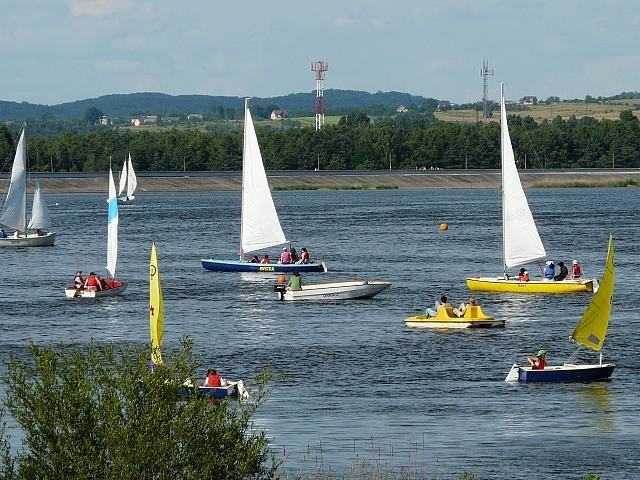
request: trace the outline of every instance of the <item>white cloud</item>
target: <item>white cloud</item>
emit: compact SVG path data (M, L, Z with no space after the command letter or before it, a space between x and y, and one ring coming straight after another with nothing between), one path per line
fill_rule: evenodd
M119 12L128 10L133 3L129 0L67 0L68 2L69 9L72 15L77 17L81 16L98 17L108 16Z

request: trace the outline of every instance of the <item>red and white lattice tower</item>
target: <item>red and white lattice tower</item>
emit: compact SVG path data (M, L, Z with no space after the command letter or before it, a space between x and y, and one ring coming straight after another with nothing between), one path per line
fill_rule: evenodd
M316 72L316 113L315 117L316 121L316 131L320 130L324 124L324 87L323 82L325 77L325 73L328 69L328 62L324 61L316 61L311 63L311 70Z

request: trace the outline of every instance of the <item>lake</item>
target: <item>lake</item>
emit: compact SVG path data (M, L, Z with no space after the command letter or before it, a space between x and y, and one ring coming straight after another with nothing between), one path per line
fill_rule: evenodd
M509 385L503 381L511 365L544 346L552 363L565 361L576 349L568 338L592 295L552 295L476 294L486 313L507 320L505 329L470 331L440 331L405 328L403 318L417 313L445 293L454 305L469 298L465 276L501 274L500 192L496 190L418 190L273 192L284 230L298 251L303 247L327 262L329 273L302 275L305 283L357 278L390 280L392 286L373 299L340 303L294 303L277 301L272 286L276 274L209 273L200 267L200 258L234 258L239 248L240 192L139 194L134 202L120 205L120 250L117 276L131 283L123 296L94 302L65 299L63 290L78 269L103 273L106 260L106 195L47 195L51 216L60 235L54 248L0 251L4 281L0 288L0 355L24 354L28 342L79 342L148 343L148 266L151 240L157 243L165 304L165 349L176 348L182 335L190 335L206 362L201 368L216 367L224 377L249 379L268 364L276 370L271 395L255 417L255 426L267 430L272 448L291 472L344 471L361 462L398 472L402 469L440 478L458 478L466 471L475 471L481 479L582 478L591 471L607 479L640 478L640 431L638 333L640 318L636 292L640 276L640 251L637 247L639 190L634 188L528 190L528 198L548 255L556 261L579 259L586 277L602 275L609 231L614 235L616 251L615 301L605 348L605 359L618 364L610 382L584 384ZM583 361L597 361L597 355L581 352ZM450 225L447 232L438 230L441 222ZM530 274L539 267L528 265Z

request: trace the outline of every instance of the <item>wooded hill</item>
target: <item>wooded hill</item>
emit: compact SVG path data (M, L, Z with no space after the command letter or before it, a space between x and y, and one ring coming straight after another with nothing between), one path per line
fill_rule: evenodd
M36 118L46 115L65 120L73 120L82 119L90 108L95 108L108 117L127 119L134 116L147 115L177 115L200 114L206 116L210 115L214 106L242 112L244 99L240 97L227 96L185 95L174 96L161 93L131 93L129 94L115 94L49 106L36 104L0 101L0 120L8 120L19 121ZM437 100L399 92L384 92L370 93L362 91L327 89L325 93L328 115L343 114L352 109L363 109L376 104L394 110L400 105L421 105L428 101L434 110L438 104ZM316 97L315 91L267 98L254 97L251 101L252 108L273 106L287 111L293 116L309 116L314 114Z

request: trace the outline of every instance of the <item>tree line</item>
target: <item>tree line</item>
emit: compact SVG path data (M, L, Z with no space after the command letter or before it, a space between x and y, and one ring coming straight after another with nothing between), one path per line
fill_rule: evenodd
M320 132L311 127L276 128L256 127L266 168L270 170L313 170L319 163L322 170L392 169L437 168L500 168L500 128L498 123L459 123L436 121L432 114L406 114L374 121L363 112L352 112L341 118L337 125L327 125ZM125 128L103 128L84 132L67 131L52 135L33 135L28 140L29 170L35 171L95 172L108 170L110 157L118 164L130 152L138 171L238 171L242 164L242 132L239 128L222 131L185 131L177 129L135 132ZM598 120L588 117L550 120L537 123L530 117L509 116L509 123L512 142L519 166L523 168L525 160L528 168L605 168L613 165L622 168L640 167L640 121L628 110L621 112L619 120ZM0 157L3 161L2 172L9 171L18 135L3 125L0 129Z

